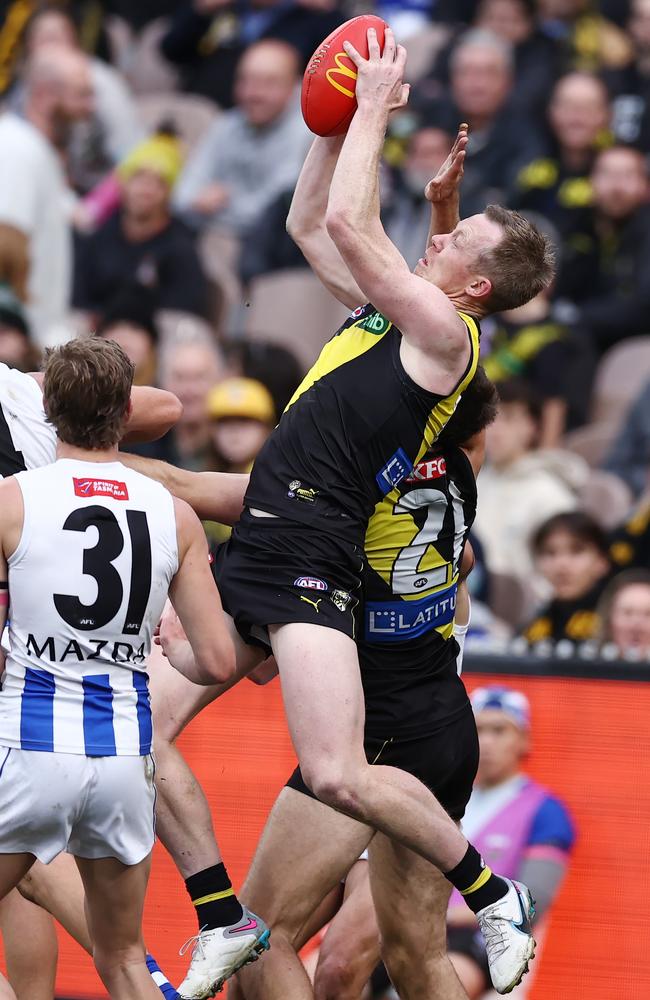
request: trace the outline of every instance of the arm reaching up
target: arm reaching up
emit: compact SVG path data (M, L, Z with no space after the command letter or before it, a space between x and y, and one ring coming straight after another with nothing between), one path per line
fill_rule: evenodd
M461 122L456 138L449 155L425 189L425 198L431 203L431 219L427 241L427 248L435 235L453 232L460 221L459 200L459 191L464 171L464 165L468 140L468 125Z
M336 298L351 309L365 303L366 299L326 229L325 220L330 185L343 142L343 136L327 138L317 137L313 143L302 168L294 194L286 225L288 233L300 248L315 274Z

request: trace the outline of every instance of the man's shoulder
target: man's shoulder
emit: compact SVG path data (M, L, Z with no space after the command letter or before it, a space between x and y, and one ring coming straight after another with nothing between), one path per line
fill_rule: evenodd
M12 111L8 111L0 115L0 139L4 151L10 146L12 156L24 149L29 155L52 156L52 151L45 137L29 122Z
M551 845L560 849L569 850L574 844L576 835L574 824L568 808L562 800L547 790L542 788L543 797L533 819L528 839L528 847Z

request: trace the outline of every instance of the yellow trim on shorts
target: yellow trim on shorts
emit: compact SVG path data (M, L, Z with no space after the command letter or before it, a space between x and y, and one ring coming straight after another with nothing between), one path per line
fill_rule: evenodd
M193 905L196 907L204 904L222 899L234 895L234 891L232 887L231 888L204 896L192 901Z

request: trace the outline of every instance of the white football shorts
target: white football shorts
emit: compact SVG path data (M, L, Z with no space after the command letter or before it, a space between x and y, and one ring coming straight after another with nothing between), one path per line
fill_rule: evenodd
M32 853L45 865L63 851L85 859L116 858L127 866L139 863L151 852L155 837L155 768L152 756L89 757L77 754L31 751L0 746L0 854Z

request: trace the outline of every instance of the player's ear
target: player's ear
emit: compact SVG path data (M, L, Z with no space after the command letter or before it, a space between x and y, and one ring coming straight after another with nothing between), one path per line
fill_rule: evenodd
M482 276L478 276L471 284L467 286L465 290L467 294L476 299L484 299L489 296L492 290L492 284L489 278Z

